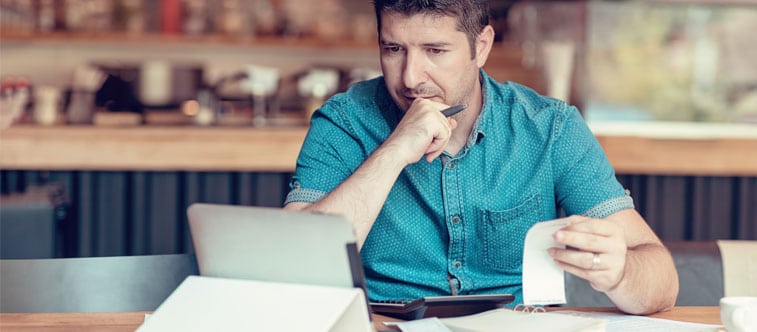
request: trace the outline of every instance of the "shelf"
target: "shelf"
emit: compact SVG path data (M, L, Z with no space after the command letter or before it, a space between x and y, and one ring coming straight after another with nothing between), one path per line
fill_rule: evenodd
M321 62L328 61L343 61L347 59L364 59L365 63L378 64L378 49L375 38L363 41L349 40L329 40L314 38L293 38L271 37L238 38L221 35L186 36L180 35L109 33L26 33L0 30L0 36L4 48L10 49L14 47L31 49L62 48L69 50L80 50L79 56L90 55L93 50L97 50L97 56L135 58L148 53L137 51L152 50L151 54L172 55L186 60L185 55L207 54L203 61L210 63L220 54L250 54L246 59L250 59L254 56L267 56L266 61L286 59L299 63L308 63L316 59ZM485 68L488 74L500 81L514 81L531 87L541 93L545 92L543 76L538 68L525 68L522 64L522 50L519 45L509 42L500 42L494 44ZM102 53L101 50L107 50L112 53ZM210 49L217 53L209 53Z
M290 172L294 170L297 156L307 131L306 127L268 128L236 127L156 127L152 126L132 127L61 126L56 127L14 126L0 133L0 168L10 170L123 170L166 171L170 170ZM657 128L658 134L644 133L644 124L635 125L640 130L633 132L612 129L612 125L590 124L618 174L729 176L757 176L757 155L750 151L757 151L757 130L747 125L694 125L701 135L659 135L665 127Z
M181 35L150 33L145 34L121 33L79 33L57 32L46 33L7 31L0 30L0 38L5 42L28 43L64 43L68 45L99 45L131 43L150 46L159 45L192 46L215 46L219 45L245 47L308 49L317 48L330 48L364 50L376 48L376 38L364 41L340 39L338 40L331 40L313 37L277 37L269 36L237 37L218 34L196 35Z

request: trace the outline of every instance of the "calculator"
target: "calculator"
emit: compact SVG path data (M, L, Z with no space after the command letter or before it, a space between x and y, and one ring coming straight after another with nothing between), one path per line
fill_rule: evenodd
M371 301L370 306L373 313L405 320L412 320L430 317L453 317L473 314L502 307L507 304L511 303L514 299L513 294L487 294L483 295L433 296L407 300Z

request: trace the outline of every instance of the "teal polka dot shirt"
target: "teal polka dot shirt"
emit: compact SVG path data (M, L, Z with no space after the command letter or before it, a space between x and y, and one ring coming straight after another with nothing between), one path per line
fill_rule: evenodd
M526 231L535 223L556 218L560 208L567 213L602 218L621 210L633 208L633 201L625 193L599 144L575 108L555 99L545 97L524 86L512 82L498 83L481 70L481 80L485 97L484 106L465 147L456 155L444 154L429 164L424 159L405 168L394 185L361 250L369 296L372 300L395 300L437 295L511 293L517 297L514 303L522 303L521 281L523 247ZM315 202L339 185L357 169L365 158L386 139L397 125L403 114L392 101L382 78L356 83L347 91L331 98L312 116L310 129L301 150L286 202Z

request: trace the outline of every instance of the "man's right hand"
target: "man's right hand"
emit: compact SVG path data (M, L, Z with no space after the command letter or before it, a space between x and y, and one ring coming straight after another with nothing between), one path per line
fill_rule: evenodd
M457 127L457 122L453 119L445 117L441 112L447 105L426 99L417 98L411 105L396 128L386 141L382 144L383 148L392 150L396 156L407 165L417 162L425 155L428 162L432 162L436 158L441 155L449 142L452 131Z
M430 163L443 152L449 142L452 130L458 126L456 120L446 118L441 112L447 105L429 100L415 99L396 128L383 144L370 155L352 175L319 201L314 203L289 203L285 208L295 210L303 210L344 215L352 223L355 230L358 248L361 248L397 178L406 165L418 162L424 154Z

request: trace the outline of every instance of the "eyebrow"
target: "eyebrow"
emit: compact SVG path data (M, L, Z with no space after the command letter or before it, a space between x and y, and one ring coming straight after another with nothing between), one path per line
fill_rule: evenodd
M450 46L452 44L448 42L428 42L430 43L425 43L421 44L421 46L429 48L441 48ZM379 44L383 46L397 45L401 45L401 44L394 42L392 42L381 39L380 41L379 39Z
M451 43L445 42L435 42L433 43L426 43L422 44L423 46L433 48L443 48L452 45Z

